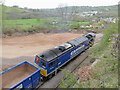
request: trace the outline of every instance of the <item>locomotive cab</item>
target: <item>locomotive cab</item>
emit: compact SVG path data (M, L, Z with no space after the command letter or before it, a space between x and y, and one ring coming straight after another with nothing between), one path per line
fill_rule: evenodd
M65 44L62 44L56 47L44 52L40 54L36 55L35 62L36 66L40 68L41 68L41 75L45 77L47 77L52 74L55 70L57 70L59 64L59 67L61 63L62 64L60 60L59 59L60 56L68 50L72 48L73 48L71 44L67 43L63 43Z
M35 61L35 66L36 66L41 69L41 75L46 76L47 76L47 72L46 67L47 69L47 63L39 58L40 57L36 56Z

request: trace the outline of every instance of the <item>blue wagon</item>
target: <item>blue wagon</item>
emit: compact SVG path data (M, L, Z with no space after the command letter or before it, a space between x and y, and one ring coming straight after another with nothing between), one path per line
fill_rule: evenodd
M32 88L30 89L37 87L39 85L40 81L40 77L41 77L40 73L40 69L30 63L26 61L22 63L13 67L12 68L5 71L0 74L0 76L2 79L2 88L10 88L12 90L18 88L22 89L23 90L26 88Z

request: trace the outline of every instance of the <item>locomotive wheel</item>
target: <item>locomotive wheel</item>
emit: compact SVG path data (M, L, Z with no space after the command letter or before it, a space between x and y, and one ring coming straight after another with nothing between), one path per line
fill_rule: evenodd
M43 81L47 81L48 77L43 77Z
M47 79L51 79L53 76L53 74L50 74L47 78Z

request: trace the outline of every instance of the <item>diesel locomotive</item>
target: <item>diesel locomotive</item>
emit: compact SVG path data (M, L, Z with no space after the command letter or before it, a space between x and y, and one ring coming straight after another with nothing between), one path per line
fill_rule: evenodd
M74 39L58 46L44 52L37 55L36 55L35 59L34 63L35 61L35 66L39 67L41 69L41 73L42 79L47 79L51 77L52 77L52 75L57 73L57 70L72 59L82 52L86 50L86 49L90 47L94 44L95 34L93 33L90 33L86 34L80 37Z

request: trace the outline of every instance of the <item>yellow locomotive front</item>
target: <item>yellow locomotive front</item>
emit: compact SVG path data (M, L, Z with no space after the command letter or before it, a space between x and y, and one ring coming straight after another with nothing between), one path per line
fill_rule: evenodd
M41 69L41 75L45 77L47 77L47 67L45 66L47 66L46 62L45 62L38 57L36 56L35 60L35 64L34 65L39 68Z

